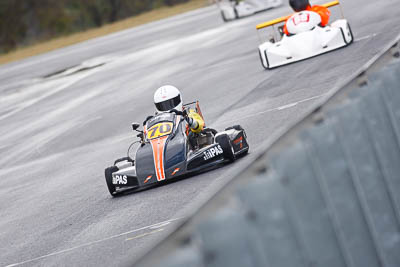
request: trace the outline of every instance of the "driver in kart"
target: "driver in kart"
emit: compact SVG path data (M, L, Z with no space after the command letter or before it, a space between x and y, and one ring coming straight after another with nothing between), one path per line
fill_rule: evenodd
M310 0L289 0L289 3L293 10L297 13L303 11L309 11L317 13L320 17L321 21L319 26L325 27L329 22L330 17L331 13L328 8L321 6L316 5L312 6L311 5L309 1ZM283 30L286 35L289 36L296 33L294 33L289 31L288 28L288 21L294 17L292 15L287 21L286 19L285 25Z
M187 110L183 108L183 102L181 94L179 90L175 87L170 85L160 87L155 93L154 96L154 101L156 109L156 114L164 112L170 112L174 110L181 112L185 119L188 124L189 132L189 141L192 145L195 137L196 139L196 134L202 132L205 126L205 123L202 117L193 109L189 109Z

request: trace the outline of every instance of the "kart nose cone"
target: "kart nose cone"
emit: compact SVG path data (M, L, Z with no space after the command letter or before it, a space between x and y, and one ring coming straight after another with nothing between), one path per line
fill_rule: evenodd
M317 39L315 35L311 30L310 32L302 33L297 35L296 38L295 42L290 42L290 52L291 50L293 56L296 57L303 57L303 56L312 54L319 49L320 43Z

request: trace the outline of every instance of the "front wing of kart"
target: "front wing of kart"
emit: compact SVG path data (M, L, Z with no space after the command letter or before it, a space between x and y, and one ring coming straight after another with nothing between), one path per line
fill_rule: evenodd
M259 50L261 62L264 68L270 69L320 55L343 47L347 46L353 42L353 36L347 20L343 19L336 21L329 26L323 27L316 26L313 30L301 33L291 36L284 36L281 41L275 43L267 42L259 46Z
M170 180L183 175L199 172L225 162L231 162L248 152L249 148L245 131L239 126L235 126L226 129L226 130L215 135L215 143L214 143L196 151L188 153L186 160L172 167L168 168L165 172L165 180ZM106 170L106 182L111 183L111 187L115 187L117 192L126 189L140 188L148 185L156 184L161 181L156 178L156 175L149 175L145 177L138 177L133 160L127 158L127 159L117 162L111 167ZM114 171L107 171L110 169Z

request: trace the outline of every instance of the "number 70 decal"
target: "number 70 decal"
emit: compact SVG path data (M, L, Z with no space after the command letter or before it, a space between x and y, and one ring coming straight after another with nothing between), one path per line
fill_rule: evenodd
M147 137L149 140L158 138L163 136L168 135L172 132L173 127L173 123L171 122L162 122L164 123L159 123L153 126L147 130Z

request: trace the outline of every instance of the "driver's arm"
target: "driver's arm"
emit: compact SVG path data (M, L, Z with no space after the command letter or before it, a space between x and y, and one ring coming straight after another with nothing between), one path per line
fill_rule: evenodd
M311 11L315 12L319 14L321 18L321 25L324 26L328 25L331 13L329 9L325 7L316 5L315 5L311 7L310 11Z
M201 116L193 110L189 110L187 118L187 121L192 132L196 133L200 133L204 128L205 123Z
M284 26L283 31L288 37L289 35L289 33L287 27L287 21L286 21Z

